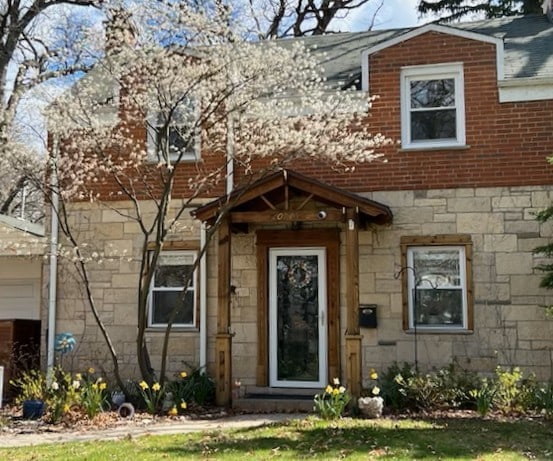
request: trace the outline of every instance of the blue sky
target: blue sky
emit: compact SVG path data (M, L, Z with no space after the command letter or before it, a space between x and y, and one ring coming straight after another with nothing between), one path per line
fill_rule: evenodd
M386 29L412 27L423 24L433 19L430 16L420 20L416 8L419 0L384 0L384 4L380 9L375 19L373 29ZM339 31L360 31L367 30L372 20L375 10L380 2L380 0L371 0L361 8L353 12L346 18L340 21Z

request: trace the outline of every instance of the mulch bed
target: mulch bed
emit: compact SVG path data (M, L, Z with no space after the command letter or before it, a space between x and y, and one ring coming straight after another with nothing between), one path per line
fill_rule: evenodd
M99 430L117 427L147 427L152 425L169 424L181 421L188 421L198 419L205 420L225 418L233 413L219 407L209 407L191 406L185 415L169 416L151 415L145 412L137 411L132 418L121 418L115 410L103 412L90 419L81 411L73 409L66 413L58 423L54 424L49 422L47 413L43 418L35 420L23 419L20 406L9 406L0 410L0 436L9 434L52 433L60 433L68 431L76 431Z

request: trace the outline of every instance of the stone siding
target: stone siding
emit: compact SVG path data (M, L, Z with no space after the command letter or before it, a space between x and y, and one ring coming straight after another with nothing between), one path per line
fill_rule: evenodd
M531 252L536 246L547 242L553 234L552 224L538 224L533 214L553 202L553 190L547 187L524 187L372 192L363 195L389 206L395 216L391 226L373 226L359 234L360 303L378 305L378 329L361 328L363 355L363 378L367 382L369 369L385 370L394 362L413 364L416 338L419 366L423 369L444 366L456 359L462 366L481 372L492 372L496 365L519 366L544 380L552 378L553 321L547 318L541 306L553 302L553 293L539 287L541 274L535 268L542 260ZM400 240L401 236L425 236L434 234L470 234L473 248L474 331L461 333L405 333L402 327L402 281L393 276L401 265ZM102 264L93 265L91 272L93 294L119 354L125 377L139 377L136 362L136 302L141 240L136 225L110 210L91 209L89 205L77 205L72 217L81 231L81 236L109 255ZM256 380L257 346L257 278L255 232L253 227L248 234L232 234L232 284L235 288L231 298L233 377L244 385L254 385ZM57 331L70 331L77 337L78 346L72 357L73 368L93 366L110 368L105 346L69 264L65 263L60 268ZM212 242L208 254L207 304L208 308L208 372L214 373L214 334L216 330L217 292L217 247ZM199 361L199 331L195 329L191 331L173 331L170 346L170 373L180 370L184 362L197 365ZM345 237L342 232L340 292L342 371L344 366L346 302L345 285ZM199 240L199 225L188 219L170 240ZM159 367L162 332L150 329L148 336L154 366ZM125 203L118 203L119 210L124 210ZM124 249L127 257L119 257Z
M114 202L107 208L86 203L74 204L70 217L72 226L76 231L77 241L87 243L84 250L87 255L98 254L97 261L88 263L93 298L118 354L123 377L138 379L140 375L136 358L137 306L142 236L136 224L123 215L132 210L129 202ZM112 367L107 348L87 302L82 285L71 262L71 253L67 254L62 250L63 256L59 261L57 317L56 332L71 332L77 340L77 347L64 361L64 365L76 371L85 370L91 366L109 373ZM185 363L195 366L199 365L199 330L195 328L184 330L175 329L170 337L168 368L170 375L183 369ZM176 242L199 239L199 224L186 214L168 240ZM159 371L164 329L150 328L147 332L147 340L150 350L152 365ZM141 205L146 220L153 218L153 207L144 201ZM47 303L43 303L42 319L47 319Z

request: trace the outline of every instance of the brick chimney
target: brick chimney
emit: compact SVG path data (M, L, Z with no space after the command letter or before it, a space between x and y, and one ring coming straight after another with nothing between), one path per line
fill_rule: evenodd
M122 8L114 8L109 10L108 14L108 18L105 22L105 46L106 54L111 54L116 53L126 46L133 47L137 44L137 32L135 27L132 22L132 14L124 9Z

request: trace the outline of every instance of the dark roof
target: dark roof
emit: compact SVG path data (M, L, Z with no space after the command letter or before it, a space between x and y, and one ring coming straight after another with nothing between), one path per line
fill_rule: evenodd
M527 15L485 20L470 23L440 24L446 27L477 33L504 40L504 75L506 79L528 77L553 77L553 25L545 15ZM361 73L361 52L415 29L411 28L351 33L343 33L288 39L282 41L302 41L317 54L325 53L321 60L328 83L334 88L342 88L352 86L355 81L359 81Z

